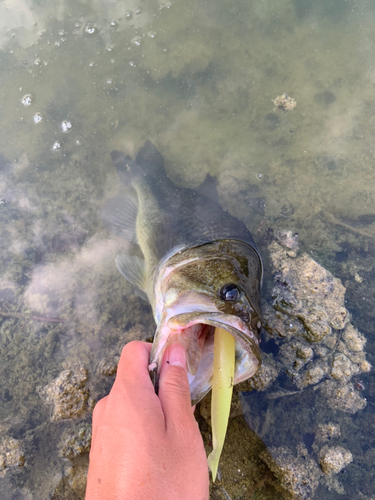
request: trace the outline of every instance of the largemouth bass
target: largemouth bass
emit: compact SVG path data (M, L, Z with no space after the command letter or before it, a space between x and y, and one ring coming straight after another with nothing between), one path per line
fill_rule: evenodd
M252 237L244 224L221 208L214 179L208 175L202 185L196 189L179 187L170 180L164 168L164 160L153 144L147 141L134 160L124 152L112 151L111 156L121 181L121 195L108 202L103 211L103 219L111 231L132 243L130 252L116 257L116 265L121 274L136 287L137 293L151 304L156 324L156 331L150 358L150 370L154 371L155 388L157 392L161 365L164 353L174 335L178 335L186 350L192 404L199 402L211 388L213 371L214 337L215 328L226 329L235 339L235 363L233 384L243 381L254 375L261 363L259 347L259 333L261 325L260 290L262 275L262 261Z

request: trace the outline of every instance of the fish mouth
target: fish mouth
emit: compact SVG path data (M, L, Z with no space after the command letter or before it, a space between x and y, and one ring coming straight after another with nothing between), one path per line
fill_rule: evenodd
M213 312L195 312L178 314L168 319L158 327L151 352L149 369L153 373L156 393L158 391L160 371L164 354L169 345L176 340L184 345L186 352L188 375L192 404L196 404L210 391L212 383L214 340L215 328L222 328L235 337L235 364L234 385L253 376L261 364L258 336L252 332L246 323L236 316Z

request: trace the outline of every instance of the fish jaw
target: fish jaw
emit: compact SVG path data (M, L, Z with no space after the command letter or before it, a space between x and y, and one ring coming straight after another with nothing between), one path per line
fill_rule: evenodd
M254 375L260 366L261 362L258 337L251 331L246 323L236 316L224 314L220 312L190 312L176 315L170 318L165 317L157 329L150 357L150 364L149 369L154 372L155 388L158 392L160 371L165 351L172 341L178 339L185 347L187 358L188 377L190 387L192 404L198 403L209 391L212 385L214 338L215 328L223 328L235 337L236 360L235 365L234 384L244 381Z

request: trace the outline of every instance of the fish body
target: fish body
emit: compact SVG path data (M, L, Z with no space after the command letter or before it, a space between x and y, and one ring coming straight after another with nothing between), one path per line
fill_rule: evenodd
M163 158L152 143L147 141L133 161L126 153L114 151L111 156L122 183L122 194L107 203L103 211L103 219L109 229L132 243L130 252L116 257L116 265L123 276L136 287L137 293L151 304L156 324L156 331L150 358L150 369L154 371L156 391L164 352L175 334L184 345L187 353L188 373L192 403L196 403L210 390L212 381L214 328L223 328L235 337L235 364L234 383L238 383L252 376L260 366L259 333L261 324L260 289L262 274L262 262L252 237L244 224L239 220L233 217L220 206L214 179L208 175L204 183L197 189L177 187L165 173Z

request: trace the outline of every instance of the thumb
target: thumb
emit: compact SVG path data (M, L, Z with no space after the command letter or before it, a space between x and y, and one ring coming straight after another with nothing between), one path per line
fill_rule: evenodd
M191 421L195 421L191 408L191 401L190 390L187 373L186 354L185 348L181 342L174 340L168 347L164 355L160 376L159 389L158 394L165 417L167 428L170 423L177 427L188 425Z

